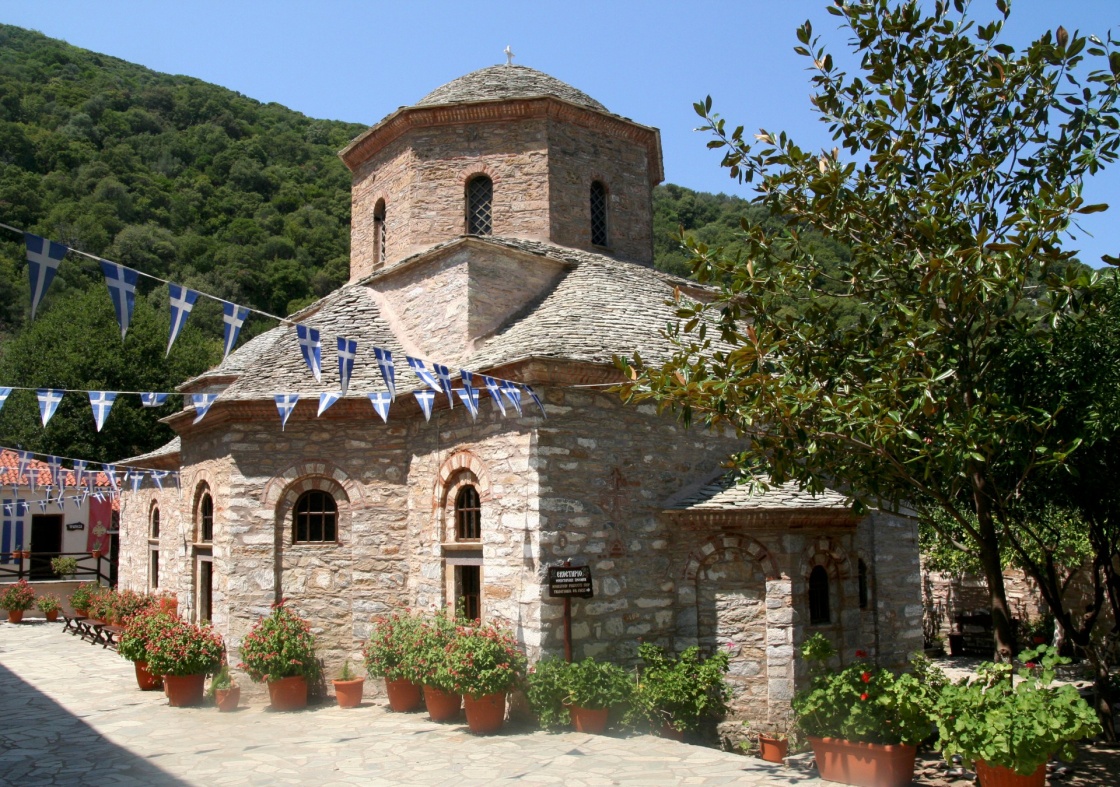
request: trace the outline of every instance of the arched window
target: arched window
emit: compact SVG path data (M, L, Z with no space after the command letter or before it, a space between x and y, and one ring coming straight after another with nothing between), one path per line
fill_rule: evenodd
M830 623L829 578L824 566L817 566L812 569L809 578L809 591L810 625L820 625Z
M150 519L150 539L159 539L160 535L160 511L158 506L153 506L151 510Z
M212 497L208 491L204 491L200 499L199 508L198 534L200 542L212 542L214 529L214 507Z
M492 235L492 211L493 185L490 178L484 175L479 175L468 181L466 189L466 217L467 233L475 235Z
M475 487L471 485L465 485L457 494L455 503L456 541L472 541L481 539L481 507L479 495Z
M293 543L335 543L337 539L337 523L338 513L336 501L329 493L317 490L311 490L303 493L298 499L293 509Z
M867 566L863 559L858 559L858 590L859 608L863 610L867 609L869 604L868 573Z
M591 241L593 245L608 246L607 195L605 186L598 180L591 183L590 193Z
M160 511L158 505L153 505L150 513L149 544L149 567L148 576L150 589L159 589L159 550L160 524Z
M386 259L387 232L386 229L386 209L384 199L379 199L376 204L373 212L374 230L374 246L375 256L374 267L384 266Z

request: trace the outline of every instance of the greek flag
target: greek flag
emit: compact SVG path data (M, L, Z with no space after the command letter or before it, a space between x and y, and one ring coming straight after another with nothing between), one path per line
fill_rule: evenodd
M454 389L472 416L472 420L476 420L478 413L479 394L478 389L467 386L461 389Z
M169 355L171 347L185 325L188 318L199 295L197 292L173 283L169 283L170 323L170 329L169 340L165 357Z
M37 396L39 403L42 423L45 428L57 410L58 406L62 399L64 391L56 389L37 389Z
M100 432L117 396L117 392L105 391L89 391L88 394L92 409L97 431Z
M115 465L103 465L103 470L112 488L115 490L119 490L117 474L117 469Z
M56 456L48 456L47 461L50 472L51 482L53 486L58 486L61 492L62 487L61 472L61 459Z
M395 386L395 369L392 352L375 346L374 351L375 357L390 396L395 399L396 395Z
M170 394L166 393L150 392L140 393L141 402L142 406L147 408L161 406L167 401Z
M168 475L170 471L150 471L150 474L157 488L161 491L163 490L162 482L164 477Z
M320 393L319 406L317 417L320 416L342 397L342 393L324 393Z
M0 408L1 410L6 400L10 394L12 389L11 387L0 387Z
M337 343L341 394L346 395L353 371L357 350L357 345L356 341L347 339L343 337L337 337Z
M455 397L452 390L450 374L448 367L440 364L433 364L433 370L440 383L440 390L446 394L452 408L454 407L454 401Z
M18 451L18 465L17 482L22 482L32 457L31 451Z
M440 384L426 367L424 361L410 356L405 356L410 367L423 384L437 392L442 392L443 390Z
M131 487L133 493L137 492L143 481L145 475L144 471L137 470L133 470L130 475Z
M45 512L49 501L44 498L37 501L41 511Z
M85 475L87 466L87 462L82 460L75 460L73 463L73 474L75 487L81 488L85 480Z
M318 330L298 323L296 329L298 341L302 355L308 367L317 381L321 381L321 353L320 334Z
M286 428L286 423L299 399L299 394L276 394L274 398L281 419L282 431Z
M432 412L434 401L435 391L431 390L422 390L413 392L415 397L424 412L427 421L430 421L430 416Z
M223 319L224 347L223 362L231 351L236 343L241 328L249 314L249 309L232 303L223 301Z
M219 395L211 393L212 394L192 394L191 396L193 405L197 415L193 423L197 424L201 421Z
M37 308L54 278L60 262L67 252L68 247L29 233L24 233L31 294L31 317L34 321Z
M518 416L522 416L521 401L521 390L517 385L509 381L502 380L500 384L500 388L503 393L517 412Z
M65 511L66 504L65 501L65 496L61 492L55 502L58 507L60 511Z
M124 339L129 326L135 303L136 286L138 281L139 272L113 262L104 259L99 260L114 307L118 323L121 329L122 340Z
M502 415L506 416L506 411L504 402L502 398L499 384L497 380L491 377L482 375L481 377L485 386L490 394L492 399L497 405Z
M526 384L522 386L541 411L542 417L547 418L547 415L541 399L531 386Z
M374 409L382 417L383 422L387 423L390 405L393 400L393 394L386 392L377 392L375 393L369 393L368 396Z

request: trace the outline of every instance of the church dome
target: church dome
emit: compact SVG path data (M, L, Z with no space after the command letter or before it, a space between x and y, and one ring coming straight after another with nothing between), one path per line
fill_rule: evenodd
M424 106L552 96L589 109L606 112L606 107L583 92L547 74L525 66L508 64L500 64L481 69L458 78L434 90L417 102L416 107Z

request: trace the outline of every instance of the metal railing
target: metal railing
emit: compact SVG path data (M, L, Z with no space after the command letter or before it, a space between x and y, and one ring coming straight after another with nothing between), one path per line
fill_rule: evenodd
M111 559L102 554L96 557L90 552L43 552L23 550L19 552L0 552L0 582L17 581L24 579L31 581L46 581L71 580L96 582L100 584L110 584L110 573ZM51 560L57 557L74 557L77 561L77 566L74 572L60 576L51 569Z

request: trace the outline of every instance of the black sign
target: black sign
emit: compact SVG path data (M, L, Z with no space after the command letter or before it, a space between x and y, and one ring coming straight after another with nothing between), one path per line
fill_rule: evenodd
M68 523L66 526L66 531L72 531L82 530L85 528L85 524L81 522L75 522L73 523Z
M549 597L563 597L592 598L593 594L591 571L589 566L550 566L548 572Z

